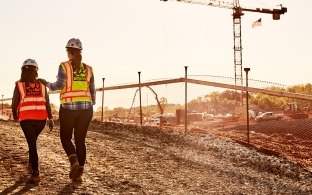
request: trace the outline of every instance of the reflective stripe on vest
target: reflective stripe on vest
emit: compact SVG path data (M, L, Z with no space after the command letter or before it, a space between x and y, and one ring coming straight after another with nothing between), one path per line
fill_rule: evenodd
M45 101L45 98L41 97L36 98L32 97L28 97L30 98L24 98L23 102L27 102L38 101Z
M86 75L85 80L82 80L74 81L73 74L73 70L70 61L68 61L61 64L65 72L66 76L66 83L64 87L61 91L60 98L62 104L70 102L74 102L85 101L91 102L91 94L89 90L89 86L92 74L92 70L90 66L86 65L85 64L86 70Z
M90 92L88 91L77 91L73 92L66 92L61 95L61 98L66 98L81 97L87 97L91 96Z
M19 111L34 110L46 110L46 106L44 105L40 105L42 106L24 106L19 109Z
M45 87L41 83L37 81L34 83L29 84L29 86L32 85L34 86L39 84L39 87L36 88L36 92L34 93L33 94L31 90L27 92L26 86L26 82L21 82L17 81L16 84L18 88L20 95L20 100L18 108L18 113L19 121L26 120L46 120L48 116L46 106L45 91Z

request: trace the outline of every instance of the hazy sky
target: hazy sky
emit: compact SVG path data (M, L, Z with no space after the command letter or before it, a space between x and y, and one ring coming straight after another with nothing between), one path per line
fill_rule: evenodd
M189 74L197 74L218 75L234 77L233 34L232 11L228 9L196 5L178 2L164 2L157 0L57 0L50 1L33 0L12 0L0 2L0 20L1 28L0 45L1 61L2 65L0 94L3 94L5 98L12 97L14 86L14 82L20 78L20 69L23 61L28 58L35 58L39 65L39 76L54 82L60 62L67 60L65 45L70 38L79 38L83 44L83 61L92 66L95 73L96 87L102 87L102 77L106 78L105 85L109 86L124 83L137 82L138 78L137 71L142 71L142 81L163 78L174 78L184 76L184 65L189 66ZM273 21L271 15L266 14L245 12L242 23L243 67L251 67L250 78L280 83L288 85L311 83L312 23L311 0L292 1L288 0L241 0L241 6L248 8L275 8L281 3L288 8L288 12L281 16L281 20ZM262 17L262 27L251 28L252 22ZM98 99L98 107L101 99Z

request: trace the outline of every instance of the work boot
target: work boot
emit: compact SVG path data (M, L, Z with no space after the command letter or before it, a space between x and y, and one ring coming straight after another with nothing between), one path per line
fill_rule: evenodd
M38 183L40 180L39 171L33 171L27 181L27 183Z
M73 178L73 181L80 182L84 181L82 179L82 177L84 169L83 165L82 167L81 165L78 170L78 177L77 178Z
M76 154L73 154L69 156L70 165L70 169L69 178L71 179L78 178L79 174L78 172L80 167L79 162L78 164L78 159Z

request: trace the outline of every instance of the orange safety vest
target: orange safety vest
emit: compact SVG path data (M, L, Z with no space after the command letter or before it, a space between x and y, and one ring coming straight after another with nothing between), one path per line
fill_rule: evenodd
M89 89L90 82L92 74L92 68L89 66L84 64L85 68L82 72L78 73L74 73L72 68L71 61L68 61L61 64L65 72L66 76L66 82L62 90L61 91L60 96L61 104L72 102L76 102L83 101L92 102L92 98Z
M37 80L33 83L29 83L17 81L16 84L20 94L20 101L18 107L18 113L19 121L26 120L46 120L48 117L48 115L46 107L46 98L45 100L46 93L45 86L42 84Z

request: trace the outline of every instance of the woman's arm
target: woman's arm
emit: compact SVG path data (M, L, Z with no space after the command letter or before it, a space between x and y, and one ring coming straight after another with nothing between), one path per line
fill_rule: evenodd
M46 107L48 115L49 120L50 119L53 119L51 106L50 103L49 98L49 94L47 93L47 89L45 88L46 93L45 94L46 103Z
M53 83L49 83L49 81L46 86L51 90L53 91L54 90L59 90L63 88L65 84L66 80L66 75L64 70L62 66L63 65L60 65L58 70L57 81Z
M91 95L93 105L97 104L96 103L96 92L94 80L94 75L92 72L92 76L91 76L89 88Z
M20 97L18 89L16 85L15 84L15 88L13 93L12 104L11 108L12 110L13 118L14 120L18 120L18 106L20 101Z

